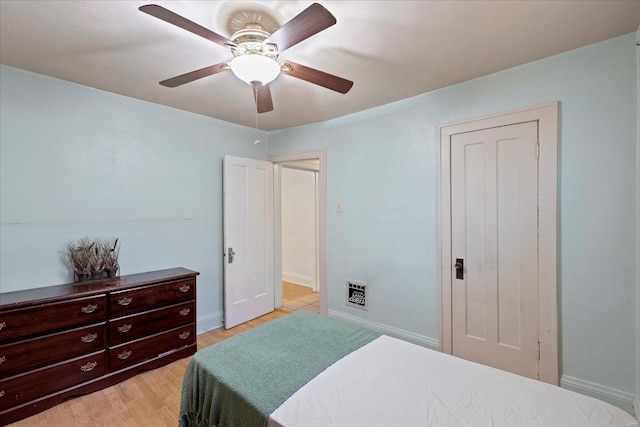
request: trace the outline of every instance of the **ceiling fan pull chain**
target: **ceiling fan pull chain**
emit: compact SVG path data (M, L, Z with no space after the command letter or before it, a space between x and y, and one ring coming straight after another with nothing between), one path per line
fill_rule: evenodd
M256 135L256 139L254 142L255 145L259 144L260 142L258 130L258 112L256 108L255 115L255 125ZM257 85L253 84L252 87L254 91L254 99L258 100L257 99Z

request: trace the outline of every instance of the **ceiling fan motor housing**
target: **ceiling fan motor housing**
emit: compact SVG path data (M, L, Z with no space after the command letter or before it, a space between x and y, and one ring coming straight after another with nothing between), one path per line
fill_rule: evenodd
M271 34L264 29L263 26L257 23L252 22L246 24L244 28L234 33L231 38L236 45L237 46L228 46L234 56L236 57L249 54L256 54L268 57L274 60L276 60L279 54L277 45L270 43L265 44L263 43Z

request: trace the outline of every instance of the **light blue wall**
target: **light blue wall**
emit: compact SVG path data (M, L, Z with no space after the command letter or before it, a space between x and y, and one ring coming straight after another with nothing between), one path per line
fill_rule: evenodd
M220 325L222 306L222 181L221 163L223 154L265 159L266 144L253 145L257 131L210 118L97 90L8 67L1 66L0 79L0 290L4 292L69 282L73 278L60 262L59 253L68 241L85 236L118 236L121 240L121 273L126 274L180 266L201 272L198 280L198 316L200 328Z
M323 123L268 133L270 155L328 147L328 292L330 309L430 341L438 340L439 320L437 268L437 126L477 116L560 100L559 231L560 346L563 377L610 390L624 397L633 394L640 379L636 356L636 262L636 225L640 218L636 210L637 80L635 33L383 107ZM119 236L122 240L122 274L179 266L199 270L199 325L217 325L222 311L221 156L225 154L263 159L266 145L254 146L255 130L6 67L0 67L0 286L2 292L61 283L71 279L57 257L67 241L84 236ZM368 313L346 306L344 282L348 279L367 281L370 294ZM334 212L337 201L342 204L343 213Z
M323 123L271 132L269 154L328 148L328 301L330 310L438 340L439 328L437 231L438 125L494 113L560 100L559 165L559 312L561 369L564 379L607 388L630 403L636 387L635 298L636 286L636 196L637 86L635 34L624 36L386 106ZM370 304L368 313L344 305L344 283L346 279L363 280L369 284ZM343 213L336 213L336 202L342 203Z

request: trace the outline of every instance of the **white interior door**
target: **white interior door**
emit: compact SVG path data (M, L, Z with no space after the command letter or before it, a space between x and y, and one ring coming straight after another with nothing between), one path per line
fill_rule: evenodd
M539 339L538 322L538 156L537 151L538 131L537 122L529 122L453 135L451 139L451 209L452 291L452 353L457 356L533 378L538 378Z
M224 324L227 329L267 313L274 311L273 209L273 166L271 162L228 156L223 158L223 221L224 243Z

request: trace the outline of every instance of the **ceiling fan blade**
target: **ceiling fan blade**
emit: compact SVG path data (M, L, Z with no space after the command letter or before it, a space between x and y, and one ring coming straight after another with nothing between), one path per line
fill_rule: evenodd
M215 65L206 67L165 80L159 83L164 86L173 88L214 74L225 71L229 69L224 66L228 63L224 62Z
M290 70L283 70L284 74L292 76L320 86L345 94L350 90L353 85L353 82L331 74L327 73L287 60L285 63L285 68L290 68Z
M265 40L264 43L276 43L280 52L314 35L336 23L336 18L326 9L321 5L317 3L313 4L286 23Z
M153 4L139 6L139 10L150 15L193 33L211 41L225 48L227 45L236 46L236 44L224 37L181 16L161 6Z
M254 93L254 97L256 102L257 112L262 113L273 111L273 105L270 88L268 84L263 85L263 84L254 83L253 86Z

